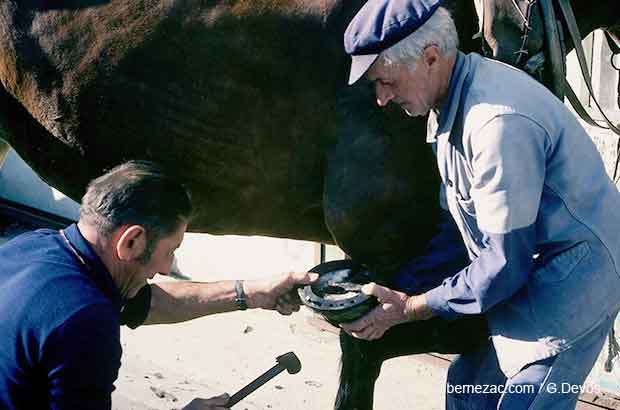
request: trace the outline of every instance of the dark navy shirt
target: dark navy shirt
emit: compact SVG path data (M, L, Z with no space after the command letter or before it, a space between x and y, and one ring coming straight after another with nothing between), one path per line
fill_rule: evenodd
M111 396L120 366L121 353L119 315L122 303L120 294L105 266L85 240L74 223L64 231L68 242L57 231L44 229L20 235L0 248L0 409L111 409Z

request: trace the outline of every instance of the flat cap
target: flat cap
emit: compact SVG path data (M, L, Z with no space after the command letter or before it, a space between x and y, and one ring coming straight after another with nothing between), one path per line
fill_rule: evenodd
M428 20L441 4L443 0L368 0L349 24L344 35L344 45L346 53L352 56L352 63L349 81L349 85L354 83L361 78L382 51L390 47L406 37L420 27Z

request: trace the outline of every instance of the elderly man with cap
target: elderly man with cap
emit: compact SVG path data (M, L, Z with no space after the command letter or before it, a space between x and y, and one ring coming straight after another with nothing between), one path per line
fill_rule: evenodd
M574 116L549 91L521 71L473 53L466 55L457 50L457 32L450 14L437 0L369 0L354 18L345 32L345 50L352 58L350 85L364 76L373 84L380 107L395 101L410 116L428 115L427 138L435 153L442 182L440 205L449 211L469 252L470 264L429 291L413 296L372 284L365 287L364 292L377 296L382 304L366 316L344 328L354 336L366 339L380 338L387 328L400 323L438 316L449 321L467 315L484 314L489 322L490 338L478 351L462 356L452 364L448 373L446 404L448 408L503 409L574 409L578 390L594 364L620 306L620 228L620 194L605 171L600 155Z

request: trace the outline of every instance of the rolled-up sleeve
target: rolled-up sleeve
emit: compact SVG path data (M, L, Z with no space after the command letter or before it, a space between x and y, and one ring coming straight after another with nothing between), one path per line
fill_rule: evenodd
M496 117L489 122L471 139L473 179L470 193L474 202L478 229L484 234L483 249L470 265L425 294L430 309L439 316L450 319L466 314L480 314L514 295L525 283L531 270L536 246L536 221L542 193L546 166L546 151L549 145L548 137L543 128L528 118L513 113Z

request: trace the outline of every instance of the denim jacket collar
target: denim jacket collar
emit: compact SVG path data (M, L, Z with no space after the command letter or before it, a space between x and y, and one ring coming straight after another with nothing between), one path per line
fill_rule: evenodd
M470 71L470 62L461 51L457 51L457 54L449 85L448 94L439 111L434 113L437 122L434 128L427 133L427 143L434 143L440 135L449 134L453 125L459 108L462 91L464 87L466 78Z

